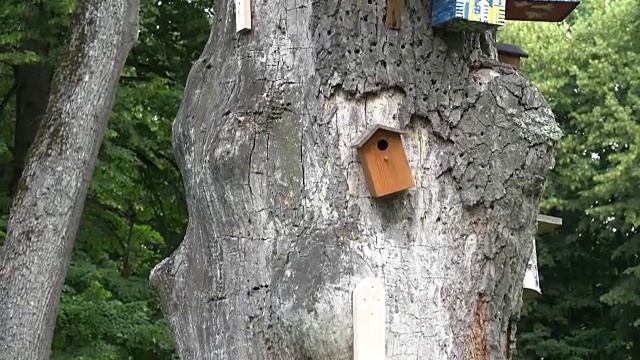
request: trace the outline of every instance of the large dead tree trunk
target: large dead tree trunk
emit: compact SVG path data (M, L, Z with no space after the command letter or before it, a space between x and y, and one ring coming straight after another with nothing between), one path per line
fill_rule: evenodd
M28 156L12 207L4 246L0 251L0 360L31 360L48 359L60 294L87 191L102 140L106 131L120 74L126 58L137 37L139 4L137 0L86 0L78 2L66 59L56 71L48 107Z
M510 359L513 349L525 268L531 251L538 206L546 177L553 164L553 144L562 136L540 93L518 72L497 63L492 34L448 34L433 31L429 23L430 0L406 2L399 32L385 28L385 0L301 1L297 0L253 1L253 31L240 36L235 33L233 0L220 0L209 42L189 75L183 102L174 124L174 148L185 182L190 220L185 239L173 255L156 266L150 278L160 295L182 359L258 360L267 359L352 359L352 293L359 280L372 275L383 279L387 293L386 359ZM371 125L379 123L409 130L404 141L417 186L407 192L380 199L370 198L353 143Z

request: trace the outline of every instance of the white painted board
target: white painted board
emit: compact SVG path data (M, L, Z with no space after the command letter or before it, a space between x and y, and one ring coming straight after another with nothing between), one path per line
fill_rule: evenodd
M541 294L537 262L536 246L536 242L535 238L532 238L533 244L531 256L527 265L523 283L523 298L526 300L532 299Z
M381 280L374 277L369 277L360 281L356 287L353 294L354 349L354 360L385 360L385 292L384 285Z
M251 30L251 4L250 0L235 0L236 27L236 32L245 32Z

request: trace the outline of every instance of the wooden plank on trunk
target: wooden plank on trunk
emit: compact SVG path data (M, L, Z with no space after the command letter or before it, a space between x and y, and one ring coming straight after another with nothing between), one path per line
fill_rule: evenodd
M385 291L384 286L380 280L373 277L368 277L359 282L353 294L354 347L354 360L385 360Z
M235 0L236 20L236 31L240 33L245 32L251 30L251 0Z
M401 26L401 19L402 9L401 0L387 0L386 11L386 26L391 29L398 30Z

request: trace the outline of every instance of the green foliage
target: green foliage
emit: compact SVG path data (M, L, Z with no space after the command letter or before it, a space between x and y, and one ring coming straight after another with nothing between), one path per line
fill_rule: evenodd
M54 353L53 360L72 359L171 359L173 348L171 337L166 323L159 315L154 295L144 278L123 279L116 269L97 266L77 259L70 267L58 316L57 327L53 345Z
M564 24L522 23L510 24L500 39L521 45L532 56L524 61L523 70L544 93L566 135L558 147L557 164L549 182L544 208L564 218L563 230L541 237L539 259L543 297L538 301L528 305L520 330L518 358L523 359L637 359L640 352L640 338L637 334L640 316L640 265L637 256L640 245L640 194L637 189L640 182L640 43L637 39L640 23L635 0L590 0L580 4L580 10Z
M53 47L59 47L63 41L70 24L71 15L75 6L75 0L51 0L47 1L31 0L5 0L0 7L0 62L11 65L16 65L41 61L47 61L47 58L33 48L35 42L49 44Z
M138 44L128 59L121 81L107 135L100 152L77 237L73 257L63 290L52 348L54 360L172 359L175 355L169 328L161 313L157 296L148 283L148 276L153 266L173 252L182 239L187 223L185 197L180 174L172 153L171 125L180 103L184 85L192 63L199 55L208 37L211 25L209 16L211 1L160 1L141 0L141 28ZM62 53L75 4L73 0L6 0L0 6L0 245L4 236L10 201L8 186L14 138L15 106L13 68L37 62L56 63L56 58Z

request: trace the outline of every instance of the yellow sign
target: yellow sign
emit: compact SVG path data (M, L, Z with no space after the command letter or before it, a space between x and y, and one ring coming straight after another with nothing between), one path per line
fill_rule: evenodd
M531 5L531 8L534 9L540 9L544 10L551 11L554 9L554 4L548 3L550 4L543 4L545 5L539 4L535 4Z
M543 18L543 16L543 15L545 15L538 12L532 11L528 11L524 13L528 19L536 19Z

